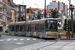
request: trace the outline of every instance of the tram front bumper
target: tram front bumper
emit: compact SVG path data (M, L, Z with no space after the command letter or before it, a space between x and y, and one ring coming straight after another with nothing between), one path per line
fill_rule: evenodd
M43 38L58 38L58 36L56 35L47 35Z

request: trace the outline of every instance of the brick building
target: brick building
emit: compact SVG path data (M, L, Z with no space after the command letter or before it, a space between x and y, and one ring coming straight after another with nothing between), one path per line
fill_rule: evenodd
M2 30L3 24L2 26L3 20L2 21L3 16L3 5L2 0L0 0L0 31L2 31Z
M58 22L59 22L61 26L61 27L58 28L61 29L64 27L64 20L67 18L68 14L68 5L64 4L66 3L60 2L58 1L57 3L56 0L52 0L52 2L50 2L50 3L47 7L48 10L53 9L54 9L58 10L61 15L60 16L58 19L59 19ZM60 22L60 21L61 21L62 22Z
M12 1L14 0L2 0L2 2L1 2L3 6L2 8L3 12L2 19L1 17L2 23L2 27L0 28L4 31L8 29L9 28L7 28L10 22L14 22L18 21L19 15L19 5L16 4ZM27 22L29 20L31 20L26 17L31 16L33 17L35 15L30 13L25 12L26 14L25 13ZM23 17L23 15L20 19L22 20L20 21L25 21L21 19L26 19ZM24 14L23 10L21 13ZM25 4L24 6L26 6ZM26 12L26 9L25 10Z
M12 17L11 16L12 14L11 9L15 9L15 5L13 1L14 0L2 0L3 10L3 16L2 18L3 22L2 23L3 27L2 25L3 31L7 30L7 27L11 21Z

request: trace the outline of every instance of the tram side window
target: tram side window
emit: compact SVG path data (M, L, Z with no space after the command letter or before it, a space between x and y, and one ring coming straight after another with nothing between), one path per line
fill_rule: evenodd
M12 31L12 26L10 26L10 31Z
M24 31L25 26L23 25L22 24L23 29L22 27L22 31Z
M11 26L9 26L9 31L11 31Z
M31 31L31 25L27 25L27 31Z
M20 31L23 31L23 26L20 26Z
M12 26L12 31L14 31L14 26Z
M43 33L45 26L44 24L40 24L40 31L42 31Z
M35 31L39 31L39 24L35 24Z
M16 25L16 31L19 31L19 27L20 26Z
M11 25L9 28L9 31L13 31L10 29L12 29Z
M29 25L29 31L31 31L31 25Z
M34 33L35 30L35 26L36 25L32 24L31 29Z
M29 31L29 25L26 26L27 31Z

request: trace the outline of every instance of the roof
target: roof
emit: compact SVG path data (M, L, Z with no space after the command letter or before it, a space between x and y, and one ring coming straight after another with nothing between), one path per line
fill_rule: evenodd
M15 23L19 24L23 23L27 22L25 23L34 22L38 22L48 20L50 19L57 20L57 18L46 18L42 19L39 19L30 21L26 21L14 22L9 23L9 26L11 24L15 24Z
M11 0L9 1L12 2L14 5L15 3Z
M40 12L44 12L44 9L32 8L31 7L31 11L34 12L36 11L42 13ZM51 10L46 9L46 13L51 13ZM28 9L30 9L29 7ZM44 15L44 14L43 13L43 15Z

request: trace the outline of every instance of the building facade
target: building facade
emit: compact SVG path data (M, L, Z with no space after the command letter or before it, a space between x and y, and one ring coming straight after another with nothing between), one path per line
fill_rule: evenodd
M59 25L60 23L60 27L57 28L62 29L64 26L64 20L67 18L68 14L68 5L64 4L66 3L60 2L58 1L57 3L56 0L52 0L52 2L50 2L50 3L47 7L48 10L54 9L52 10L58 10L58 11L60 14L58 20Z
M13 1L14 0L2 0L3 10L3 16L2 21L3 19L3 24L2 22L3 28L2 26L3 31L7 30L8 28L9 23L12 21L12 14L11 9L15 9L15 5Z
M0 31L2 31L3 25L2 26L3 20L3 4L2 0L0 0Z
M52 9L56 9L56 10L64 12L62 13L67 16L68 12L67 8L68 10L68 5L64 4L66 3L60 2L58 1L57 3L56 0L52 0L52 2L50 2L50 3L47 7L48 10Z

